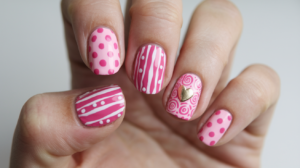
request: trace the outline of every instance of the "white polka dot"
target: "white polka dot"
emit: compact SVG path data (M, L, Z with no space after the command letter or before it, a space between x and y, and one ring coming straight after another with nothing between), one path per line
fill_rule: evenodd
M118 117L122 116L120 115L122 114L118 114Z
M111 121L108 119L105 121L108 123Z
M163 57L164 56L163 52L161 56Z
M81 112L84 113L85 113L85 109L82 109Z
M106 103L103 101L101 101L101 105L104 105Z
M146 91L146 88L144 87L141 89L144 91Z
M159 79L158 84L161 84L161 80L160 81Z
M103 124L103 121L99 121L100 124Z
M95 103L94 102L93 107L96 107L98 105Z
M163 69L163 67L164 66L160 65L160 69Z
M139 71L141 74L143 70L140 68Z
M119 96L118 99L121 100L122 98L122 96Z
M143 61L145 57L143 56L141 58Z

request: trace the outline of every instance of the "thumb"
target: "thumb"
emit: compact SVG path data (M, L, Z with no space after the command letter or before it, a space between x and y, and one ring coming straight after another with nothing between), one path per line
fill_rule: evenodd
M69 164L70 157L65 157L89 148L96 143L102 140L114 132L122 122L125 110L125 100L121 88L116 85L111 85L86 92L84 89L53 93L46 93L34 96L27 101L22 110L19 119L15 132L13 141L11 159L11 167L38 167L42 166L60 167Z

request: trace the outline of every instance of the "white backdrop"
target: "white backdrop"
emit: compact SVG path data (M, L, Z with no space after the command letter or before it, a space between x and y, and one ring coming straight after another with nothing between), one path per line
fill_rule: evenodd
M70 75L69 66L67 61L60 10L59 0L44 1L38 0L0 0L0 55L2 59L0 63L0 104L1 112L0 133L0 168L8 167L12 137L19 113L26 100L33 95L44 92L69 90L70 86ZM237 51L231 77L235 76L248 65L254 63L261 63L269 65L279 73L282 81L281 96L265 144L262 157L262 168L293 168L300 167L300 111L298 106L300 103L300 0L294 0L276 1L272 0L234 0L233 2L239 7L244 19L244 30ZM195 0L184 0L183 12L184 22L182 30L182 35L188 26L188 22L194 8L199 1ZM125 0L120 0L124 9Z

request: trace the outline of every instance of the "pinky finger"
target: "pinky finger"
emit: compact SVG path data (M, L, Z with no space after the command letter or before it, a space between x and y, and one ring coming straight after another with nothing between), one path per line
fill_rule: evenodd
M244 70L239 76L232 80L216 99L208 109L199 122L200 131L199 129L198 137L202 142L209 146L224 144L236 137L239 133L245 129L252 134L262 136L266 134L275 105L279 97L280 89L280 81L278 75L271 69L263 65L252 65Z

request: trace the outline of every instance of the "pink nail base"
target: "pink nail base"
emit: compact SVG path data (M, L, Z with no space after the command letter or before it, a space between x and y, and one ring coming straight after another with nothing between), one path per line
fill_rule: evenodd
M232 120L232 116L228 111L224 110L218 110L212 115L202 127L199 131L198 136L199 140L203 142L205 144L209 146L213 146L214 145L220 140L227 130L230 125Z
M197 75L190 73L188 73L183 75L177 80L177 82L173 88L172 92L167 103L167 112L168 112L173 115L180 119L186 120L190 120L194 112L197 107L198 103L201 93L202 85L201 81ZM194 94L193 93L193 97L186 101L182 102L180 100L178 96L178 88L182 85L183 85L188 89L192 89Z
M85 125L89 127L93 127L104 126L113 122L123 115L125 107L125 103L124 96L120 87L116 85L109 86L93 90L85 93L77 97L75 104L77 114L80 121Z

